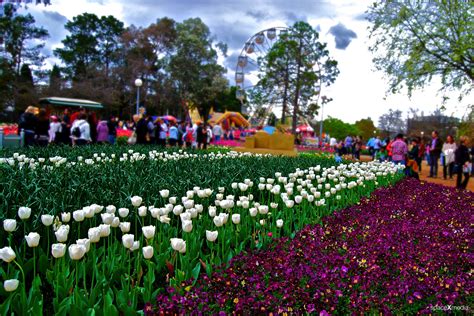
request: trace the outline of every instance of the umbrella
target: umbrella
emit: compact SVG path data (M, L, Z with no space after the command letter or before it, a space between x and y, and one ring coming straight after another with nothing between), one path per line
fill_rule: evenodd
M160 118L166 121L172 121L176 122L177 120L174 116L168 115L164 116L161 116Z
M299 127L298 125L297 131L306 132L313 132L314 130L311 126L307 125L300 125Z

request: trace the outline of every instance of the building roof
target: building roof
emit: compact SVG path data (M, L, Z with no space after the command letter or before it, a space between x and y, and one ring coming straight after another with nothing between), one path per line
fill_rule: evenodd
M67 107L81 107L93 109L103 109L103 105L100 103L88 100L78 99L67 98L57 97L47 97L49 98L44 98L40 99L39 103L42 105L49 105Z

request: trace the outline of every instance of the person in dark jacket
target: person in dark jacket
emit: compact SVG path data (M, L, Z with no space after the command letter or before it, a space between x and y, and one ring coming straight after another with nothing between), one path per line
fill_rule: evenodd
M41 109L39 112L38 119L35 131L35 135L36 143L38 146L45 147L48 145L49 141L49 134L50 122L47 114L45 109Z
M36 116L35 117L36 112L36 108L32 106L28 106L24 113L22 113L19 120L18 129L18 133L19 135L22 129L24 132L24 146L33 146L35 143L35 133L37 125L38 120Z
M112 145L114 145L116 141L117 133L117 124L118 126L116 119L112 114L109 118L108 122L107 120L108 134L108 142Z
M437 177L439 161L440 156L442 149L442 142L439 138L438 135L439 135L437 131L433 131L432 134L432 140L430 146L430 150L429 154L430 158L430 173L429 177L433 178Z
M458 147L455 152L455 167L457 174L457 182L456 187L459 189L466 189L469 179L471 170L468 169L471 167L472 169L472 165L470 166L470 161L469 150L467 146L468 139L465 135L460 138L460 143ZM462 179L464 174L464 181Z
M147 121L145 118L140 115L134 115L133 118L136 123L135 131L137 139L136 143L139 144L147 144L147 140L146 137L148 132Z

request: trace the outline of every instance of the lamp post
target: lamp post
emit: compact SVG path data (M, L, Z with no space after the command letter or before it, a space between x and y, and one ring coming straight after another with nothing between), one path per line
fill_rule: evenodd
M137 88L137 94L136 109L136 113L138 116L139 112L139 107L140 91L140 87L141 87L143 83L141 79L136 79L135 81L135 85Z
M324 115L323 117L324 105L327 98L325 97L327 96L322 96L321 99L322 99L321 106L321 115L320 132L319 136L322 140L323 127L323 125Z

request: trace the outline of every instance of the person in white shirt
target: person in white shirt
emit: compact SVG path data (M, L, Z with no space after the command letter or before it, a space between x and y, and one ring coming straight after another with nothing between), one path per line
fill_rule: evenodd
M58 123L58 118L55 116L51 116L51 118L52 122L50 123L49 134L49 143L53 143L56 142L56 135L59 135L62 131L61 123L59 121Z
M91 142L90 130L90 126L86 119L87 119L87 114L83 113L79 114L78 119L74 121L71 127L71 137L74 145L83 145L87 144Z
M214 135L214 139L216 142L220 141L221 137L223 133L223 130L219 123L213 126L212 133ZM209 136L209 133L208 134Z
M454 170L455 152L457 148L457 146L454 140L453 136L449 135L447 137L447 141L443 144L442 149L442 154L444 155L443 166L443 175L444 179L447 179L447 175L449 174L450 179L453 179Z
M161 121L160 125L159 140L159 144L164 147L166 146L166 140L168 129L168 128L167 124L163 121Z

